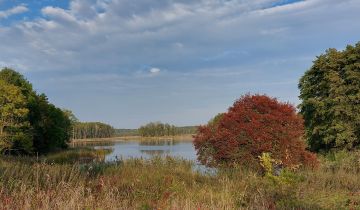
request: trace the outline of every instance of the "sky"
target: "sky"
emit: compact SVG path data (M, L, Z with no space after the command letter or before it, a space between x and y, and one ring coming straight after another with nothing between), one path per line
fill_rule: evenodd
M328 48L344 49L348 44L355 45L360 39L360 0L99 0L0 0L0 67L10 67L22 73L31 82L38 93L45 93L51 102L59 107L69 109L82 121L99 121L111 124L117 128L136 128L151 121L159 121L174 124L179 126L204 124L217 113L224 112L244 93L265 94L296 105L300 103L299 98L298 81L305 71L310 68L314 59Z

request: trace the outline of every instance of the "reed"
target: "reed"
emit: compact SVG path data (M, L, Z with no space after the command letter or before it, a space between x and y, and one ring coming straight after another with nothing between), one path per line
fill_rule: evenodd
M221 169L215 174L206 174L193 170L194 163L180 159L156 157L148 160L140 159L119 160L113 163L106 163L99 161L93 161L88 163L74 162L72 157L69 162L65 161L53 162L43 159L31 160L23 158L2 158L0 162L0 203L1 209L360 209L360 178L357 174L360 167L360 153L345 154L338 154L333 157L322 157L320 168L313 170L286 171L278 178L274 179L244 168ZM64 156L69 154L64 152Z

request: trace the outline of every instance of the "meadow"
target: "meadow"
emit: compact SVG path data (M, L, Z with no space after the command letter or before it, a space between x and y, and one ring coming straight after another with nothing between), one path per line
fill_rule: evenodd
M1 209L360 209L360 156L360 152L340 152L319 157L320 161L319 167L315 169L297 169L292 171L284 170L278 177L239 167L218 169L217 173L206 173L193 170L194 163L180 159L155 157L149 160L139 159L120 160L112 163L104 163L101 158L109 151L96 151L89 149L73 149L41 157L2 157L0 163L0 203ZM81 161L87 158L94 158L90 161Z

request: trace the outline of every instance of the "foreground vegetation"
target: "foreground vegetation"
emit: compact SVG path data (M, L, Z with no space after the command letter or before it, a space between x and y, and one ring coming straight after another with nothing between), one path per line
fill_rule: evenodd
M360 152L355 153L339 153L321 158L321 164L319 168L314 170L299 169L295 171L284 171L279 177L248 170L242 170L240 166L229 169L219 169L217 174L206 174L194 171L192 163L184 160L168 158L155 158L150 160L134 159L112 163L94 162L86 164L73 163L73 159L69 159L70 163L65 160L57 163L48 159L11 158L1 159L0 166L0 206L4 209L360 209L360 177L356 174L360 173ZM68 153L62 157L69 157Z
M225 165L229 166L238 164L255 169L260 166L258 163L258 157L265 153L271 153L274 159L273 164L282 167L298 167L299 164L308 167L316 167L318 163L316 155L306 150L306 144L303 139L304 129L302 117L296 113L295 107L288 103L284 103L277 100L266 95L252 95L248 94L241 97L229 108L227 112L218 115L206 125L199 127L198 132L194 138L194 146L197 151L198 159L202 164L209 166L214 166Z

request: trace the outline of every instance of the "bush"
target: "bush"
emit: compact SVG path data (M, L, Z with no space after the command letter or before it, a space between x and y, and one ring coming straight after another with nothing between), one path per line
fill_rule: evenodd
M221 165L232 166L235 164L240 164L256 168L260 168L258 157L263 153L270 153L274 159L281 161L284 166L291 167L301 164L307 166L315 166L317 162L315 155L305 150L305 144L302 138L304 133L303 122L302 118L297 114L294 107L287 103L282 103L265 95L245 95L235 102L233 106L229 108L228 112L220 115L216 121L212 120L208 125L200 126L194 140L195 147L197 151L199 161L204 164L210 166L217 166Z

